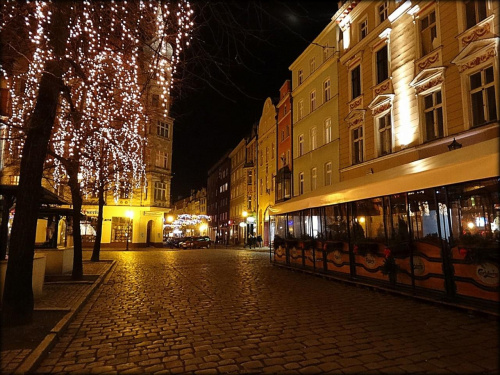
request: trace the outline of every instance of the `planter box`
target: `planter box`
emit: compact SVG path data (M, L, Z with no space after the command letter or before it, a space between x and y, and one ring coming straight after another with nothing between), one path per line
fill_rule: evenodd
M41 249L36 251L37 254L42 254L46 256L46 268L45 273L48 275L59 275L72 272L74 252L73 246L69 248L61 248Z
M43 285L45 277L46 260L46 256L41 254L35 254L33 262L33 269L32 282L33 294L35 299L39 298L42 294L43 290ZM0 302L3 297L7 266L7 259L0 262L0 300Z

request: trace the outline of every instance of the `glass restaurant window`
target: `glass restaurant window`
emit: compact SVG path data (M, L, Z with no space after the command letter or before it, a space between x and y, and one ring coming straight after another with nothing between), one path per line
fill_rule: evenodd
M362 242L373 242L384 243L386 240L383 211L383 202L382 198L372 198L351 203L351 241L356 244Z
M325 207L325 215L326 223L325 232L327 240L338 241L348 241L347 218L347 204L337 204L339 205L329 206Z

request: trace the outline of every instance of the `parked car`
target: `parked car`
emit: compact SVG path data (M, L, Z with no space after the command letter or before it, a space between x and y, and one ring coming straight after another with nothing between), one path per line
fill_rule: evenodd
M200 248L209 248L211 247L213 243L208 236L204 236L200 237L190 237L184 241L180 243L180 247L185 248L183 249L191 248L195 249Z

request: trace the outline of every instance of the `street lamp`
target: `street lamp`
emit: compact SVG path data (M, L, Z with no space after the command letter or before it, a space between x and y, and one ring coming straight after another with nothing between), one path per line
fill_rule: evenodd
M127 251L129 250L129 246L130 228L131 220L133 219L133 215L134 215L133 211L128 210L127 212L126 210L126 216L128 219L127 231L126 236L127 240L126 245L126 249Z

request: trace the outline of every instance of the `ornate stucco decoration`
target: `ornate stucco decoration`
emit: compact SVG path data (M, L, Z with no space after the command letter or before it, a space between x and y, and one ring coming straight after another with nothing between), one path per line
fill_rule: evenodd
M451 62L457 65L460 73L475 67L495 58L498 55L499 37L491 38L477 40L469 43Z
M375 97L374 99L368 106L371 110L372 111L372 115L375 116L388 110L392 107L393 100L395 95L393 94L383 94Z
M494 19L494 14L485 19L480 22L472 28L468 29L457 37L459 38L461 47L465 47L474 41L494 37L494 23L493 25Z
M444 77L445 67L436 67L422 70L410 83L410 87L411 86L415 88L416 94L420 95L432 91L435 87L440 85L444 81Z
M344 119L347 123L349 128L351 127L355 127L360 125L364 122L366 110L364 109L357 109L351 112L350 112L348 116Z

